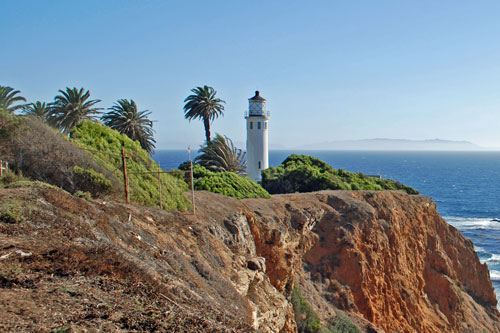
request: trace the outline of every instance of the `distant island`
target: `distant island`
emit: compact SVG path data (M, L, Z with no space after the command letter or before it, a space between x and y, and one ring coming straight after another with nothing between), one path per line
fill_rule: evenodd
M295 149L308 150L385 150L394 151L398 150L409 151L470 151L499 150L491 148L485 148L468 141L457 141L437 139L423 140L392 139L384 138L376 138L374 139L350 140L342 140L311 144L298 147Z

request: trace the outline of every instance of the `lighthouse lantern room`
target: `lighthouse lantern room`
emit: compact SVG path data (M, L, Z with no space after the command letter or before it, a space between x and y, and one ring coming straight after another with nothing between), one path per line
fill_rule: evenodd
M268 121L270 117L270 113L266 111L266 99L260 96L259 91L255 91L255 96L249 99L249 111L245 113L245 118L247 121L247 147L246 145L247 169L248 177L258 182L261 180L261 171L268 168Z

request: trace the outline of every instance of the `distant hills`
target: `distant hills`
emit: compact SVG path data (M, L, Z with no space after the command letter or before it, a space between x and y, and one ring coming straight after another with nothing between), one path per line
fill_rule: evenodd
M387 138L376 138L374 139L351 140L333 141L313 144L296 147L297 149L310 150L387 150L420 151L475 151L486 150L486 148L477 145L468 141L455 141L438 139L424 140L389 139Z

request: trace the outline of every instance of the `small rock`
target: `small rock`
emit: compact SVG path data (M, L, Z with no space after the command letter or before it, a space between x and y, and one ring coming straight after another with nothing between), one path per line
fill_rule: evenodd
M263 257L257 257L255 258L249 259L247 262L247 267L252 270L265 272L266 270L265 258Z

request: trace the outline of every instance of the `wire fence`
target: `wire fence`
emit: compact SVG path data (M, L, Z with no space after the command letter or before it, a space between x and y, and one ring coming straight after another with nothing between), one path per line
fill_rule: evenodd
M148 169L148 164L153 167L155 164L148 163L134 151L126 151L124 147L121 148L121 154L116 154L106 151L88 148L80 147L79 148L85 151L92 152L98 154L91 154L93 158L109 164L110 161L98 155L106 155L121 160L114 170L108 170L104 176L109 179L113 175L122 178L123 194L126 202L130 204L130 189L129 182L131 176L144 175L151 175L156 176L158 183L158 191L159 195L158 202L160 209L163 209L162 186L162 180L161 175L170 173L168 171L162 170L159 162L156 166L155 170ZM127 161L133 160L139 163L148 171L130 171L127 165ZM19 148L16 160L16 168L20 174L23 168L23 150ZM9 170L9 162L0 158L0 177L3 177ZM191 163L190 179L191 185L193 210L193 214L195 214L195 203L193 179L192 162ZM50 161L54 162L51 158L40 156L36 160ZM121 175L116 175L117 171L121 173Z

